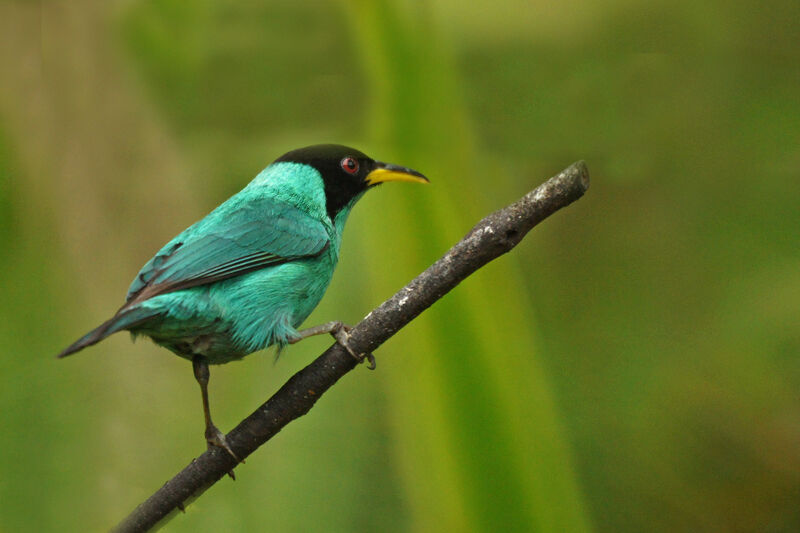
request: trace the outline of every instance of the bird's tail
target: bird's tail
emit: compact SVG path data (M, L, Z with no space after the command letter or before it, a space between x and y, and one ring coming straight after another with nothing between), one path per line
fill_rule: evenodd
M64 350L58 354L57 358L62 358L79 351L86 347L90 346L97 343L112 334L136 326L158 314L158 313L152 310L139 307L134 307L126 309L124 308L119 311L111 318L79 339Z

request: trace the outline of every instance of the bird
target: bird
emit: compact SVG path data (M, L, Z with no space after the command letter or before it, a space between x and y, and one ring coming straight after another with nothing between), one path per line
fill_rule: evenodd
M279 350L309 336L329 333L360 363L366 358L375 366L371 354L357 354L347 345L349 327L337 320L302 330L297 329L322 299L337 265L344 226L353 207L368 190L390 181L429 183L425 175L409 168L374 160L358 150L338 144L320 144L289 151L270 164L245 187L164 245L141 269L130 286L123 304L113 316L57 354L60 359L97 343L116 332L128 330L133 337L146 336L159 345L192 362L194 376L200 387L205 419L205 438L209 449L218 446L240 461L211 417L208 397L209 365L223 364L276 344Z

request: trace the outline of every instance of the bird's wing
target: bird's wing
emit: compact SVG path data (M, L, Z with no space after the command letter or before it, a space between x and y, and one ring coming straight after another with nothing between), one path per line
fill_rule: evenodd
M294 206L268 198L243 200L233 197L206 217L183 232L165 246L143 267L129 289L126 306L164 293L219 281L269 266L321 254L329 245L329 235L322 222Z

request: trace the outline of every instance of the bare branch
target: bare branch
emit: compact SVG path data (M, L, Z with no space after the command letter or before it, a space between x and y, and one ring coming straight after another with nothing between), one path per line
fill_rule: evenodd
M392 297L370 313L350 331L350 345L357 353L370 353L468 276L492 260L514 248L535 225L558 210L579 199L588 190L589 180L587 166L581 161L572 165L514 203L485 217L461 240L442 257ZM238 457L247 457L293 420L307 413L324 392L357 365L355 359L338 344L334 344L313 362L293 376L265 403L243 421L225 437ZM212 449L199 456L137 508L116 527L116 532L134 532L147 531L163 519L186 505L237 465L232 457L223 449Z

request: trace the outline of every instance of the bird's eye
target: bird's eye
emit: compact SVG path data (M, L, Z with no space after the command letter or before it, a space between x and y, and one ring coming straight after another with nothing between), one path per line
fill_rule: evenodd
M359 169L359 163L355 158L351 157L346 157L341 160L340 165L343 170L349 174L353 175L357 173Z

